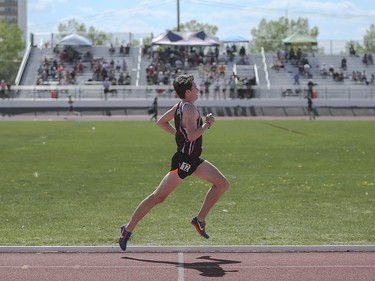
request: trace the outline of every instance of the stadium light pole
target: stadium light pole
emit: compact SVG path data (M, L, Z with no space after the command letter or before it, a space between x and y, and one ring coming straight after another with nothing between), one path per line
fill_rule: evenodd
M177 0L177 30L179 33L180 29L180 2L181 1Z

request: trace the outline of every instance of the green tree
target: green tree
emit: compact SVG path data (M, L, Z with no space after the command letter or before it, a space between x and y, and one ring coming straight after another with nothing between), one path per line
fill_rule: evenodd
M75 19L71 19L64 23L59 23L58 26L58 31L62 36L68 35L72 33L78 33L83 34L87 32L85 25L82 23L77 22Z
M94 28L96 27L90 26L87 31L85 24L81 23L74 19L70 19L65 23L59 23L58 28L58 32L60 33L61 37L74 33L80 34L87 37L92 41L94 45L103 45L111 43L110 40L110 35L103 31L97 30Z
M350 48L353 47L356 53L357 54L361 54L365 52L365 50L363 46L357 41L350 40L352 41L347 42L345 46L345 54L350 54Z
M22 39L22 32L20 28L16 24L12 23L8 23L7 21L2 21L0 24L0 75L1 79L8 81L14 81L20 64L21 59L20 54L25 48L25 43Z
M275 21L267 21L266 19L262 19L257 28L253 28L251 32L253 39L251 43L251 48L256 52L260 51L263 46L265 52L269 52L284 48L282 41L284 39L292 34L297 31L301 31L315 38L319 35L319 31L317 27L309 28L308 19L299 17L297 20L290 20L285 17L281 17Z
M364 42L365 51L368 52L375 52L375 25L373 24L371 24L371 25L364 36L363 40Z
M213 36L215 36L218 30L218 26L202 23L200 23L195 20L192 20L186 23L180 24L180 31L184 31L197 32L204 31L204 32ZM173 31L177 31L177 28L174 28Z

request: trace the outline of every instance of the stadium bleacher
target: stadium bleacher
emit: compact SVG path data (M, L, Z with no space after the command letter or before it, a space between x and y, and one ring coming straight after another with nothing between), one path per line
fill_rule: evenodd
M245 60L237 54L231 62L224 53L221 52L217 64L225 64L225 78L229 79L234 73L238 80L249 80L256 81L256 85L251 86L254 94L235 96L239 97L263 99L262 111L255 108L251 101L238 101L237 104L244 105L246 109L241 109L238 114L246 116L265 115L273 114L292 115L305 114L305 103L304 98L306 94L307 82L312 79L319 97L315 104L321 107L321 114L334 114L330 110L325 110L322 102L318 100L333 100L342 99L346 101L337 104L358 108L358 106L353 100L369 100L365 104L370 108L354 111L350 109L349 114L373 114L372 104L375 99L374 83L375 65L371 64L363 64L361 56L345 56L347 61L347 68L342 81L335 81L331 75L321 75L321 68L323 64L337 68L341 66L342 55L306 55L310 65L309 71L310 75L304 75L296 65L291 62L284 62L283 67L273 70L272 65L276 54L250 54ZM159 94L161 98L174 99L170 84L157 90L156 85L148 88L146 70L152 61L150 57L142 55L140 46L132 46L128 54L120 54L119 46L115 46L115 52L110 52L108 47L95 46L93 47L77 47L77 51L81 57L89 50L95 61L105 61L109 63L113 60L113 64L122 63L125 59L127 68L121 70L128 72L131 78L130 87L122 90L117 90L120 94L110 98L123 100L131 98L149 99ZM64 86L57 86L56 80L46 84L46 88L41 88L41 94L35 95L35 86L38 76L38 69L43 58L58 59L52 48L41 48L33 47L23 73L17 97L21 99L32 99L36 101L51 98L50 91ZM95 79L91 62L83 59L83 71L76 76L75 84L61 93L67 93L59 98L65 98L71 94L82 102L86 99L96 99L99 107L105 106L101 103L103 99L102 79ZM275 109L274 105L267 106L267 99L278 99L297 100L300 104L296 106L291 103L289 107L297 107L297 109L291 111ZM230 114L229 110L225 108L227 103L222 93L219 97L221 104L213 107L218 114ZM366 72L368 84L361 81L353 81L351 77L353 71ZM187 71L195 75L198 86L203 78L201 77L197 67L192 67ZM203 97L205 104L214 103L213 87L211 83L210 95ZM300 85L294 85L293 77L296 72L300 74ZM73 68L73 62L63 62L68 69ZM118 80L121 71L115 71L115 76ZM237 111L231 108L232 116ZM229 87L225 96L229 97ZM288 107L288 104L283 103L283 108Z

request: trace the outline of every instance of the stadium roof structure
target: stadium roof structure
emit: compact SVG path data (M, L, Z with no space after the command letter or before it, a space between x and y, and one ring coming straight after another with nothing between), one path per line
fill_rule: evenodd
M181 46L216 46L220 45L219 39L204 32L205 31L197 32L180 32L168 31L156 37L152 41L152 45L158 45Z
M317 45L317 39L301 31L298 31L296 32L290 36L282 40L284 44L284 45L301 46L313 46Z
M92 41L82 36L75 33L74 33L64 37L63 39L59 41L58 45L73 46L92 46Z

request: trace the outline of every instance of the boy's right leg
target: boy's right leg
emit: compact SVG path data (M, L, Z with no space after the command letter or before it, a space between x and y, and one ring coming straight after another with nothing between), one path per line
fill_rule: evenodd
M169 172L163 179L155 191L144 199L138 206L134 212L129 222L121 227L121 232L122 236L119 240L120 247L125 251L126 249L126 244L130 237L134 229L138 223L152 208L158 204L163 202L169 195L169 194L173 192L177 186L181 183L182 179L176 174Z

